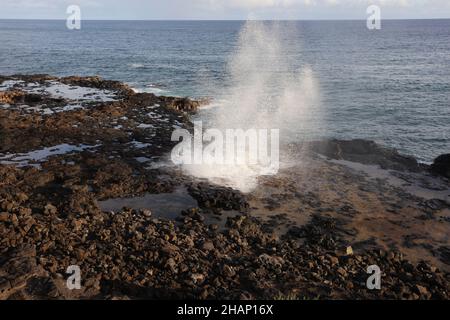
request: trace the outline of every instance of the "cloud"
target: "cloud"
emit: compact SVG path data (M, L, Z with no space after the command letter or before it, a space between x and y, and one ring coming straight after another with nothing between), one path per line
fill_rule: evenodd
M285 8L294 7L300 5L308 5L312 4L316 0L197 0L201 6L209 6L210 8L233 9L247 9L254 10L252 9L271 8Z
M102 5L100 0L16 0L14 1L0 0L0 4L3 9L10 7L11 8L20 8L24 10L40 8L45 9L54 9L64 7L71 5L77 5L85 7L98 7Z
M196 2L196 8L205 12L209 12L210 16L216 16L221 15L225 17L233 17L248 19L366 19L366 8L371 5L376 5L380 6L384 17L389 19L398 18L450 18L450 0L190 0Z
M259 8L282 7L286 7L294 5L299 1L297 0L209 0L208 2L215 7L220 7L241 8L245 8L250 9Z
M335 6L348 7L376 5L387 7L409 7L432 6L448 6L449 2L448 0L195 0L204 6L209 6L213 8L220 8L224 9L229 8L254 9L263 8L278 8L301 7L320 7Z
M24 0L0 0L0 18L39 18L64 19L66 15L66 9L68 5L76 4L81 7L83 15L86 19L246 19L250 17L265 19L364 19L367 7L373 4L380 5L384 17L389 18L450 18L450 0L163 0Z

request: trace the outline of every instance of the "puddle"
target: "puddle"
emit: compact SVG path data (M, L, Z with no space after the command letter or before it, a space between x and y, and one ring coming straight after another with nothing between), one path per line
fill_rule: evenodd
M20 80L7 80L0 83L0 91L4 91L8 90L13 89L15 85L21 85L25 83L24 81Z
M96 145L92 146L88 145L79 145L61 144L55 146L43 148L44 149L34 150L26 153L6 154L0 154L0 164L12 164L21 167L30 165L30 164L43 162L50 157L58 155L62 155L71 153L76 152L81 152L85 150L92 149L99 147L101 145Z
M109 199L104 201L97 201L102 211L111 212L109 211L118 212L124 207L131 208L136 210L143 209L150 209L152 212L152 217L159 218L174 219L180 215L181 211L196 207L198 207L198 203L194 198L190 196L186 189L182 188L178 188L172 193L151 194L147 194L141 197Z
M144 143L136 140L134 140L128 143L131 145L132 145L133 148L138 149L143 149L151 146L153 144L148 143Z
M72 85L68 85L61 83L57 81L48 81L48 86L44 88L45 92L56 98L64 98L70 100L84 101L82 100L107 102L116 101L117 99L115 92L108 90L87 87L83 87Z
M385 170L376 165L369 165L343 160L328 160L332 163L343 165L357 171L365 173L369 178L385 180L386 182L395 187L401 188L410 194L427 200L436 199L440 199L450 204L450 191L446 185L438 179L434 177L412 173L401 173L390 170ZM424 186L429 186L428 188Z
M116 92L109 90L100 89L88 87L82 87L74 85L69 85L53 80L46 81L44 85L37 83L27 83L21 80L11 80L7 81L4 81L0 87L0 91L10 90L16 88L24 91L28 93L43 94L47 94L54 98L62 98L70 100L85 101L95 101L108 102L117 101Z
M190 195L185 188L181 187L171 193L149 194L139 197L110 199L103 201L97 201L102 211L107 212L119 212L125 207L136 210L145 209L150 209L152 213L152 218L156 218L174 220L181 216L182 211L198 207L197 201L192 197ZM237 211L223 211L223 209L219 215L211 213L203 214L205 224L210 225L214 224L217 225L219 230L226 230L227 217L234 217L242 214Z

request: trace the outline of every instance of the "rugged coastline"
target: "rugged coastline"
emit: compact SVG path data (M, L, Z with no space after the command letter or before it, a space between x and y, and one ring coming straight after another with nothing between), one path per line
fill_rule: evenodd
M261 177L259 187L249 195L187 176L177 168L161 165L174 144L170 139L173 128L191 128L190 116L202 103L185 98L164 97L146 93L136 93L125 84L96 77L73 77L59 78L46 75L0 76L0 298L67 299L191 298L278 299L449 299L450 290L450 183L448 154L438 157L433 165L428 166L369 141L319 141L289 146L293 153L300 149L309 151L298 165L282 169L277 176ZM68 290L65 284L66 267L79 264L82 271L82 290ZM367 266L377 264L383 272L381 290L367 290ZM124 198L140 200L122 208Z

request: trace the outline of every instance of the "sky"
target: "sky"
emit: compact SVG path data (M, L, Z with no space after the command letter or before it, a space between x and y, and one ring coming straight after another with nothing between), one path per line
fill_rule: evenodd
M66 12L68 5L79 5L83 19L120 20L181 20L222 20L271 19L278 20L282 19L305 20L328 19L358 19L365 20L368 16L366 10L369 5L374 4L380 6L382 18L387 19L450 18L450 0L125 0L0 0L0 19L65 19L69 16Z

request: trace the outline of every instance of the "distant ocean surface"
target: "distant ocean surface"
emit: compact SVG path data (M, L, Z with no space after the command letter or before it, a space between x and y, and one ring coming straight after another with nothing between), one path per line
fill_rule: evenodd
M294 69L309 65L320 85L321 106L324 118L321 135L325 137L371 139L427 162L431 161L440 154L450 152L450 20L406 20L402 21L383 21L381 31L368 31L364 21L320 21L286 22L295 31L286 56ZM236 48L238 35L244 21L83 21L81 31L66 30L65 21L32 21L0 20L0 74L7 75L19 73L46 73L59 76L72 75L99 75L105 78L127 82L136 89L159 94L227 99L221 95L221 85L226 86L226 65Z

